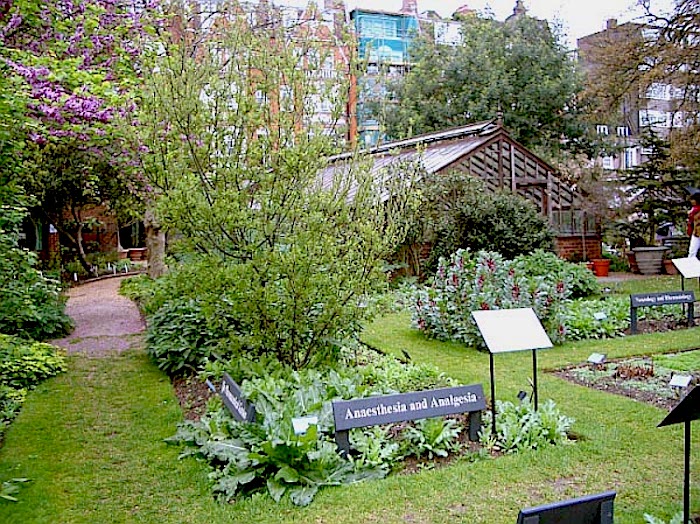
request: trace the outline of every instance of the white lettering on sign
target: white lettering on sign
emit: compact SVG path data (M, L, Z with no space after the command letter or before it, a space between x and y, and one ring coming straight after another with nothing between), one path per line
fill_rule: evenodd
M242 401L236 396L232 393L228 385L225 381L222 385L221 392L226 398L230 403L233 408L237 411L243 421L248 419L248 413Z
M461 406L475 403L479 401L478 396L470 391L463 395L455 395L451 394L444 397L436 396L424 397L420 400L414 401L407 404L398 401L393 404L388 404L380 403L376 406L358 409L353 409L347 408L345 414L345 420L349 420L378 417L391 414L420 411L432 408L440 408L451 407L458 408Z

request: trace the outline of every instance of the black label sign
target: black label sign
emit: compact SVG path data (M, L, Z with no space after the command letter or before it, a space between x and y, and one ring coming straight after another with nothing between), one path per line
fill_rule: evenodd
M630 296L632 307L636 307L655 306L677 304L692 303L695 301L694 291L668 291L668 292L636 294Z
M372 397L343 401L333 401L333 408L336 431L343 431L353 428L384 424L484 410L485 406L485 399L482 384L399 394Z
M253 422L255 418L255 408L253 404L248 402L243 395L237 383L226 373L224 373L220 394L224 404L238 421Z

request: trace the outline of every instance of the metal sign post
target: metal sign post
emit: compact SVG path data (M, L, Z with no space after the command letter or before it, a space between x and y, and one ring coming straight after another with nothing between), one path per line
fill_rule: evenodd
M684 450L685 454L684 467L684 482L683 523L689 522L690 514L690 469L691 421L700 418L700 387L696 387L692 390L680 401L657 427L662 427L680 423L684 423Z
M492 429L494 437L496 436L496 407L494 354L501 353L528 350L532 350L533 370L533 399L536 411L538 407L537 368L536 350L552 347L553 345L536 314L532 308L519 308L517 309L491 310L472 311L472 315L490 353L490 366L492 413ZM509 329L504 329L505 325Z

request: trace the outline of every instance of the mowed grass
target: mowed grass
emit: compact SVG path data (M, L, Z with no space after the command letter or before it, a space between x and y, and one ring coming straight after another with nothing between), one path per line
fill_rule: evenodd
M317 524L402 523L515 523L519 508L610 489L617 490L615 523L641 523L645 512L668 518L682 508L683 427L655 428L665 414L662 410L624 398L570 384L546 373L548 369L583 362L592 351L606 353L610 358L681 350L700 346L700 328L664 333L570 344L538 352L540 399L553 398L565 414L577 418L573 429L580 439L576 443L471 463L466 461L412 475L394 475L384 480L322 490L309 508L297 508L285 501L276 505L266 494L228 505L215 502L208 491L207 468L193 459L177 460L179 450L162 442L173 433L182 415L167 377L157 370L141 350L99 359L71 356L69 372L48 381L32 392L0 451L0 478L29 477L32 481L21 488L19 504L0 502L0 522L25 523L199 523L286 523L307 522ZM489 392L489 356L454 344L428 340L410 327L408 314L391 314L378 319L365 330L365 341L391 352L407 351L415 361L432 363L465 384L482 383ZM530 352L498 355L496 359L497 398L514 400L519 389L526 389L532 373ZM692 467L692 508L699 511L700 427L693 422Z

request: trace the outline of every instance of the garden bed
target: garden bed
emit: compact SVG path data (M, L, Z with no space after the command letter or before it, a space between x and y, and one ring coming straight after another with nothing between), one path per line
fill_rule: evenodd
M679 353L612 360L599 365L586 363L557 370L552 373L571 382L615 394L621 395L665 409L670 410L680 399L682 392L669 386L669 381L674 373L694 376L693 383L697 383L697 378L700 373L700 348Z

